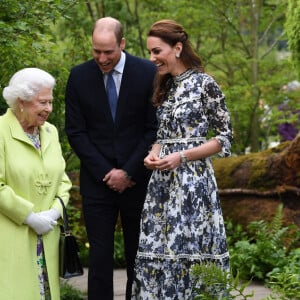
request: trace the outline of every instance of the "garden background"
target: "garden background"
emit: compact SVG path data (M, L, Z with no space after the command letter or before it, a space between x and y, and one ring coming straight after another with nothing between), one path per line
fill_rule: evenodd
M64 95L66 82L71 67L92 57L91 44L91 32L95 20L104 16L111 16L120 20L125 28L126 50L132 54L147 58L146 33L152 23L163 18L174 19L185 27L193 44L203 60L206 71L214 76L225 94L234 129L233 158L215 159L216 175L221 191L222 204L227 225L228 237L235 275L239 272L243 279L258 279L273 284L274 290L286 297L286 286L293 287L294 294L282 299L300 299L300 255L299 251L300 205L299 191L300 181L300 137L284 142L277 129L284 123L294 124L299 129L300 91L299 87L300 67L300 0L212 0L200 1L178 0L68 0L0 0L0 115L6 111L6 104L2 97L2 90L8 83L10 77L18 70L25 67L38 67L46 70L56 78L54 109L49 121L56 125L59 131L64 156L67 163L67 170L73 182L73 186L69 210L71 215L73 230L80 240L83 263L88 265L87 244L84 227L82 222L80 196L78 192L78 173L79 163L68 143L64 130ZM118 227L116 233L116 267L124 267L124 258L122 250L122 230ZM282 103L287 104L288 110L278 108Z

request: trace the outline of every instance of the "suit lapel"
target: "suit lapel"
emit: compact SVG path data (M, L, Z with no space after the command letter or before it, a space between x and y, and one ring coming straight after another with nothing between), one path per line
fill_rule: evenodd
M132 83L132 78L134 78L135 66L135 65L131 59L131 58L126 52L126 59L123 72L121 84L119 94L117 109L115 122L117 125L122 118L123 114L127 109L128 107L128 97L129 91L132 87L133 81Z

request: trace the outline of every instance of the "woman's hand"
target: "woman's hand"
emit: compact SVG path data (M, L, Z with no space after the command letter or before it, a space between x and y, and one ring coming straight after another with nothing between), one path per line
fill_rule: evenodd
M148 155L148 156L145 157L144 162L145 167L151 170L157 169L156 168L156 161L157 163L160 159L158 155L159 154L155 154L157 153L153 151L150 151Z
M51 220L56 221L61 216L57 209L53 208L51 209L37 213L37 215L45 217L50 219Z
M178 167L181 163L181 158L179 152L175 152L168 155L167 155L160 159L155 161L153 164L154 167L155 165L155 169L162 170L160 171L167 170L172 170Z
M36 214L38 213L31 212L27 217L24 223L31 227L38 235L42 235L52 230L53 230L53 226L57 225L57 222L47 217Z

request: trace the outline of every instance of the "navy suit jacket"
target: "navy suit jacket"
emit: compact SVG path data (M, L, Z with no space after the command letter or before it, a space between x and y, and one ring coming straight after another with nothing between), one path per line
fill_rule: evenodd
M138 184L149 180L149 172L143 165L144 158L155 139L157 127L157 122L154 108L151 102L153 87L153 81L156 71L155 65L149 61L131 55L126 52L126 59L119 94L115 122L113 121L103 79L103 75L99 67L93 59L71 69L66 88L66 120L65 129L71 146L81 161L80 178L80 190L82 195L96 197L98 193L107 189L106 184L101 181L112 168L123 168Z

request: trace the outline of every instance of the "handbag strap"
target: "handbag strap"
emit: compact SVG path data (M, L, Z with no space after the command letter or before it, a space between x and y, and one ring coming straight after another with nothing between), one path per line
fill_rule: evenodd
M62 197L56 196L56 198L58 198L62 206L63 210L63 224L64 232L65 234L69 234L70 232L69 224L67 214L65 205L62 199L60 198Z

